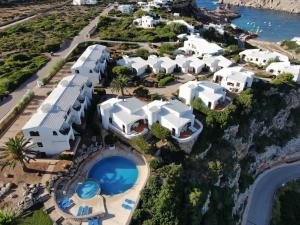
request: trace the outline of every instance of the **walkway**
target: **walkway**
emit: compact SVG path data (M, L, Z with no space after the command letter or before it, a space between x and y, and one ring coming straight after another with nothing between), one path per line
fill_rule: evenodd
M247 205L243 216L242 225L269 225L271 219L272 213L272 209L275 193L276 191L281 185L300 177L300 162L295 162L295 163L280 165L282 166L275 167L267 171L262 174L257 178L251 191Z
M90 22L87 26L83 28L79 34L75 37L73 39L70 43L59 51L55 53L55 56L52 56L49 62L40 70L34 75L26 81L14 91L10 93L9 97L0 103L0 119L2 119L18 102L24 95L28 89L33 89L36 85L36 81L41 77L47 76L54 66L60 59L65 57L80 43L88 40L87 35L90 30L97 25L98 20L101 15L106 15L112 8L105 8L101 14L92 20Z

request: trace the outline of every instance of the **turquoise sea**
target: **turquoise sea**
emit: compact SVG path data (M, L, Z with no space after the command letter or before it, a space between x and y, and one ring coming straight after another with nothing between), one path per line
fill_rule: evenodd
M233 10L241 14L241 17L232 21L232 23L246 30L256 32L258 31L259 39L269 41L278 41L290 39L296 36L300 36L300 14L292 14L284 12L279 11L262 9L258 9L246 7L235 7ZM197 0L197 5L200 7L204 7L210 10L216 9L217 5L217 1L211 0Z

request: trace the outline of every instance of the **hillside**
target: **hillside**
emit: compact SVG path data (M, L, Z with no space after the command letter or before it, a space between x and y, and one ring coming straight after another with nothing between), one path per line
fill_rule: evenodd
M220 3L235 5L240 6L246 6L258 8L264 8L278 10L286 11L292 13L300 13L300 1L298 0L219 0Z

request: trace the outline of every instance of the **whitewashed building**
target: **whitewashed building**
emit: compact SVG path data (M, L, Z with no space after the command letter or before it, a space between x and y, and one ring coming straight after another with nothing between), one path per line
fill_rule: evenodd
M149 128L155 123L158 123L169 130L171 131L172 137L180 143L184 143L196 139L201 132L203 128L202 123L195 118L192 108L187 106L181 102L177 100L167 101L159 101L157 100L150 103L143 107L144 111L147 116Z
M222 108L221 106L223 106L226 99L226 93L225 89L221 86L215 83L207 81L190 81L180 86L179 91L179 98L186 104L190 106L195 98L200 98L204 105L209 108L211 109Z
M205 62L194 56L191 56L177 55L175 61L177 65L177 67L182 71L180 72L187 73L198 74L202 71L205 66Z
M185 20L179 19L180 20L176 20L168 21L167 24L177 23L178 24L184 25L190 33L193 33L195 31L195 27L192 25L186 22Z
M112 130L112 131L117 133L128 139L130 139L147 133L148 129L147 120L146 115L143 110L142 107L146 105L145 103L135 98L120 99L118 98L112 98L98 105L98 110L100 114L102 122L103 127L108 130Z
M160 20L156 19L152 18L154 17L148 16L142 16L142 18L140 18L133 20L133 24L138 27L145 28L145 29L150 28L154 28L159 22L160 24Z
M57 86L44 101L35 113L24 126L22 130L24 137L30 139L34 146L33 150L39 151L48 155L54 155L67 150L72 150L75 144L75 132L72 126L74 124L81 125L87 108L91 103L93 88L93 84L86 77L79 75L71 75L73 76L68 76L62 79Z
M75 5L96 5L97 4L97 0L73 0L72 4Z
M251 87L254 79L254 73L246 70L241 67L227 67L229 68L224 68L214 73L213 80L216 84L217 83L228 90L232 92L240 93L241 92L247 88Z
M122 59L118 60L117 64L121 66L126 66L132 69L137 76L141 76L145 73L147 68L148 68L148 64L146 60L145 60L140 57L129 57L125 55Z
M95 85L99 83L105 70L107 66L107 61L109 60L110 56L108 48L106 46L95 44L97 45L92 45L88 47L71 68L72 72L72 74L85 76L87 78Z
M244 59L246 62L250 62L256 64L260 66L264 66L268 64L270 61L274 60L284 62L288 62L289 60L290 59L286 56L282 54L277 52L263 51L259 49L248 49L239 53L239 54L243 60Z
M133 8L132 5L125 4L123 5L119 5L118 7L118 11L119 11L125 14L129 14L133 12Z
M219 55L221 56L207 56L203 57L203 62L204 60L205 65L211 72L215 72L223 68L225 68L229 67L233 64L232 61L231 61L223 56Z
M212 28L216 30L220 35L224 35L225 29L224 31L224 26L220 24L216 24L211 23L204 25L204 29L209 30L207 29Z
M190 35L186 37L189 40L184 41L184 46L178 49L179 50L184 52L187 54L193 54L194 56L202 58L203 56L208 55L219 55L223 53L224 51L225 50L218 45L214 43L211 43L209 42L197 35Z
M276 76L277 76L283 73L290 73L294 76L293 81L296 82L300 82L300 65L291 65L290 62L273 62L275 63L271 63L266 69L267 72L272 74Z
M291 39L291 41L295 41L299 46L300 44L300 37L295 37Z

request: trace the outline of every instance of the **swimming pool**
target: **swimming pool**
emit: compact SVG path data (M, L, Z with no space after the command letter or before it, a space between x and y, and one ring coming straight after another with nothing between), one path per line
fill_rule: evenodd
M103 193L107 195L113 195L117 194L122 193L131 188L135 183L137 179L138 175L138 170L134 162L124 157L118 156L112 156L103 159L96 163L92 168L89 173L89 178L95 179L95 180L99 181L101 188Z
M96 195L100 192L100 186L96 181L90 180L88 180L83 183L79 185L76 191L77 195L82 199L89 199L95 196Z

